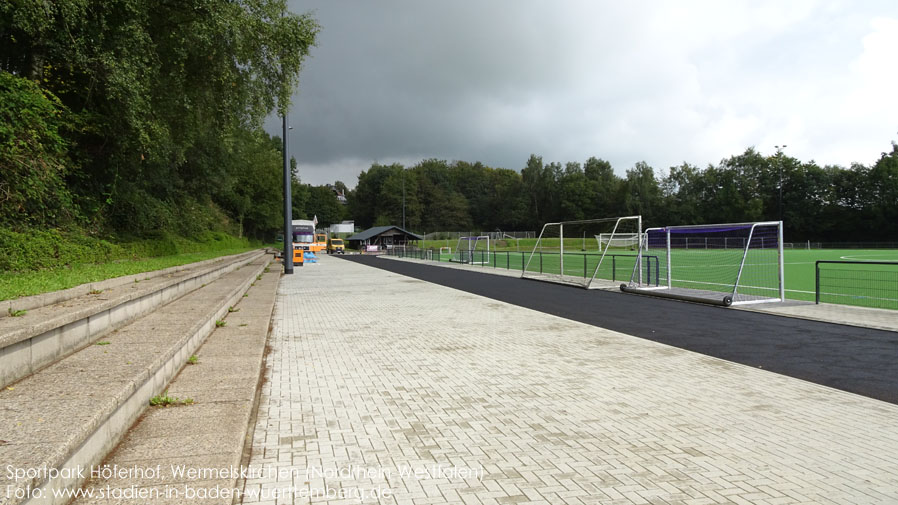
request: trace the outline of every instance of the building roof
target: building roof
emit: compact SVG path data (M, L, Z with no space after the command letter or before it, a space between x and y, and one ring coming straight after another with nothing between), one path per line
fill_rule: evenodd
M347 239L349 241L361 241L370 239L394 228L407 235L417 240L423 240L423 237L394 225L385 226L373 227L352 236Z

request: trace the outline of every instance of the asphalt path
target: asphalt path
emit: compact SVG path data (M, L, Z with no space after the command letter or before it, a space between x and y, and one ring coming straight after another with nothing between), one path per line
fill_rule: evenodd
M898 332L870 329L665 299L601 290L587 290L576 287L403 261L396 261L361 255L348 255L345 259L396 273L569 319L835 388L898 404Z

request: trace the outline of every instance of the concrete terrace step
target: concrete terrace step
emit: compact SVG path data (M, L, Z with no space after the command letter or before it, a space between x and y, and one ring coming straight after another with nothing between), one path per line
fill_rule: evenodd
M0 317L0 387L10 384L89 344L111 330L121 326L212 281L222 275L259 258L263 254L261 250L153 272L87 284L59 292L3 302L14 310L28 310L22 317Z
M185 367L169 386L169 393L172 397L193 399L195 403L185 407L150 408L103 463L104 467L128 469L125 473L94 478L84 486L81 496L72 505L104 505L127 499L129 492L133 496L127 501L160 504L201 502L206 505L230 505L229 492L240 488L240 482L233 476L223 474L190 478L190 472L215 471L240 467L261 373L265 346L280 275L278 270L267 272L236 306L237 311L226 315L227 326L217 328L195 353L199 359L196 365ZM150 475L146 469L162 468L160 475ZM182 475L170 470L173 465L186 469ZM212 499L215 489L229 490Z
M143 411L151 397L164 391L165 387L215 327L216 321L222 318L263 271L269 262L268 258L256 254L248 268L233 269L212 282L106 335L102 341L74 353L0 391L0 461L5 466L0 476L0 505L24 503L66 503L66 499L54 498L53 490L77 488L83 481L77 470L86 472L104 458ZM72 473L54 478L39 473L22 479L11 478L5 468L24 469L56 468Z

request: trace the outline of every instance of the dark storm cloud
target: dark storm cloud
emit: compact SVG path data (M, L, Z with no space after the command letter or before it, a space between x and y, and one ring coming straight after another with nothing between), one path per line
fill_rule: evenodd
M353 186L357 175L374 161L412 163L427 157L481 161L492 166L520 169L531 152L553 161L582 161L593 155L609 159L620 173L642 159L661 170L685 160L702 166L755 144L763 150L777 143L791 143L801 156L832 162L865 161L872 144L856 141L838 147L827 141L839 114L821 114L818 99L827 97L836 111L861 93L876 64L858 64L890 41L870 37L889 28L871 23L876 14L887 15L881 6L867 14L856 8L848 15L840 4L814 2L770 3L746 2L549 2L498 0L489 2L365 1L291 1L293 12L312 11L322 26L319 42L302 73L291 116L291 147L300 164L302 180L316 184L341 180ZM858 118L874 145L888 145L895 126L867 113ZM898 111L894 98L879 99L878 115ZM814 40L830 57L817 59L805 53ZM807 75L829 79L813 89L804 84ZM821 29L822 22L838 18L843 25ZM278 119L268 121L269 132L280 132ZM816 121L829 116L822 128Z

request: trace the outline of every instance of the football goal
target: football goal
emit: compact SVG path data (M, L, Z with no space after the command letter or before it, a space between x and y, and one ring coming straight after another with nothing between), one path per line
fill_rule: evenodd
M609 233L601 233L595 237L600 249L607 246L616 249L624 249L637 250L639 246L640 233L620 233L616 235Z
M489 236L483 235L479 236L464 236L460 237L455 248L455 252L451 254L449 261L468 264L477 264L481 265L490 263L490 241Z
M641 277L643 273L641 257L641 216L621 217L548 223L544 225L522 269L522 278L541 280L590 288L610 288L618 282Z
M727 306L736 304L784 301L784 275L782 221L681 226L646 229L642 253L659 258L659 279L656 286L647 285L644 278L633 277L628 284L620 286L623 291Z

